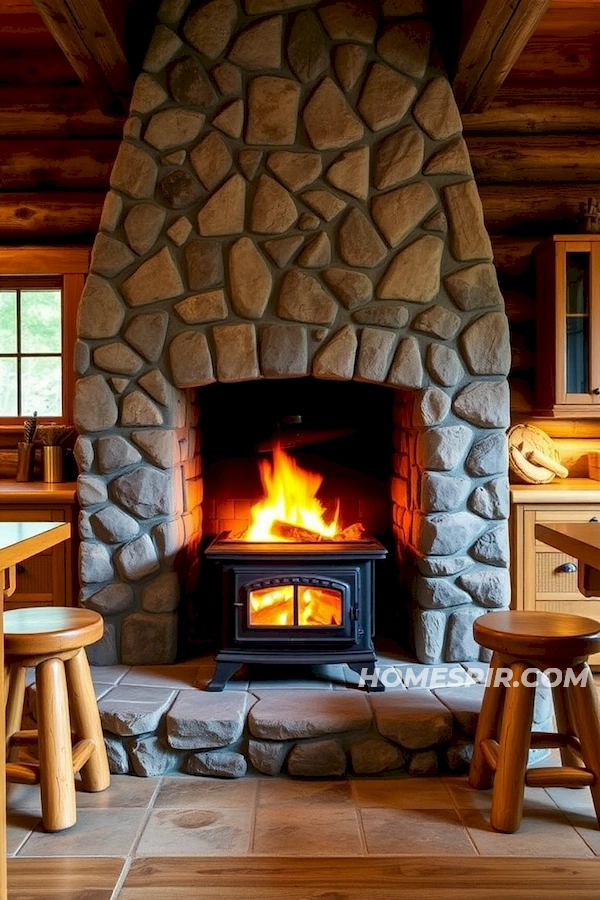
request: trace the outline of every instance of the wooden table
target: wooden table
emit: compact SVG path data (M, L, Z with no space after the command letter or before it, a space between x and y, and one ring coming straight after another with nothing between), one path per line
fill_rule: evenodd
M569 523L537 524L535 528L536 538L566 554L576 558L578 562L578 588L585 597L600 597L600 522L588 522L586 523Z
M14 591L16 580L16 565L37 554L69 539L71 532L70 523L0 522L0 594L2 601ZM6 788L5 777L0 777L0 898L7 897L6 870ZM4 697L4 643L0 616L0 697ZM5 731L4 708L0 715L0 748L5 746Z

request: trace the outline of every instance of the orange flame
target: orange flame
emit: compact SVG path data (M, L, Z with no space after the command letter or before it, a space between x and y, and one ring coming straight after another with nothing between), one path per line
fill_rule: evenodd
M259 468L264 491L264 498L252 507L250 525L245 535L245 541L285 541L285 539L271 534L271 528L274 522L278 521L308 529L325 537L333 538L339 532L339 505L332 520L329 524L324 518L325 509L316 496L323 479L321 475L302 469L294 459L279 446L273 449L273 461L259 460Z

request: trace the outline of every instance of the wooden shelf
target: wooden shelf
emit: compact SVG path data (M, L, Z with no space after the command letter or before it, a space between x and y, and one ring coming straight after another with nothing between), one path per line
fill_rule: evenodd
M70 482L50 484L36 481L32 482L17 482L13 480L0 480L0 504L7 504L72 503L76 503L76 483Z

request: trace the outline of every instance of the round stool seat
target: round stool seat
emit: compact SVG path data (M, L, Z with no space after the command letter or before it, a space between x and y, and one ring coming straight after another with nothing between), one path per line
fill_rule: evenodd
M571 614L536 611L504 611L482 616L474 622L474 637L479 644L502 655L533 661L566 661L572 664L600 651L600 624L591 618Z
M4 628L4 644L6 656L39 656L76 650L93 643L103 636L103 618L94 611L76 608L56 607L38 607L26 609L17 609L6 611L3 616Z

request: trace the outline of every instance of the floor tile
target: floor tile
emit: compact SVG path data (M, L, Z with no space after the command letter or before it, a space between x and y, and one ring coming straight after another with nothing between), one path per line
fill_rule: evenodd
M376 855L393 854L473 856L477 854L457 811L450 809L402 809L364 808L360 811L368 853Z
M444 777L443 780L457 809L478 809L489 813L492 801L492 790L476 790L469 785L467 775L463 776L452 776ZM545 789L526 787L524 793L524 810L535 810L546 809L552 811L557 805Z
M194 686L198 673L198 666L190 666L166 665L164 666L132 667L119 683L123 685L140 685L164 688L182 688Z
M187 808L185 809L160 809L152 811L144 829L136 852L136 856L178 856L182 855L203 856L237 856L247 854L250 844L252 817L252 809L235 809L229 808L211 809Z
M294 680L272 680L265 679L261 680L250 680L249 685L249 689L252 693L257 690L323 690L332 691L332 686L331 682L325 681L302 679Z
M595 856L600 856L600 830L595 813L591 812L566 813L567 818L579 835L591 849Z
M344 809L314 805L309 807L294 805L292 806L265 806L257 808L252 849L253 854L272 856L305 856L309 857L322 856L361 856L364 852L356 812L353 808Z
M258 778L245 778L231 781L189 776L187 777L165 777L157 795L154 805L155 808L190 809L248 809L254 806Z
M40 823L40 817L35 810L29 809L13 809L7 811L6 826L7 855L11 856L15 855L34 830Z
M349 809L353 804L350 782L342 780L338 781L318 780L294 780L280 777L273 779L264 778L258 780L258 806L263 807L271 806L300 807L305 806L334 808L339 806Z
M489 815L477 809L462 809L460 815L479 853L485 856L572 858L592 857L592 852L583 839L572 826L560 810L556 809L530 810L524 815L519 830L512 834L496 833L489 823Z
M139 831L146 815L146 811L142 809L125 810L121 809L84 809L77 812L77 822L73 827L61 832L47 833L40 830L34 831L19 853L19 857L51 857L64 856L83 857L106 856L125 856L131 852Z
M560 809L568 813L588 813L593 816L595 816L593 804L589 788L578 789L562 788L545 788L547 793Z
M76 798L77 808L146 808L150 802L160 782L160 778L141 778L125 775L111 775L111 785L104 791L91 793L82 791L80 783L76 779ZM7 809L15 809L40 810L40 787L35 785L8 784L7 789Z
M110 684L115 685L130 671L130 667L125 665L116 665L112 666L90 666L93 684Z
M351 783L355 801L359 807L385 807L401 809L453 809L453 803L450 795L443 781L438 778L412 778L409 776L357 779L353 779Z

